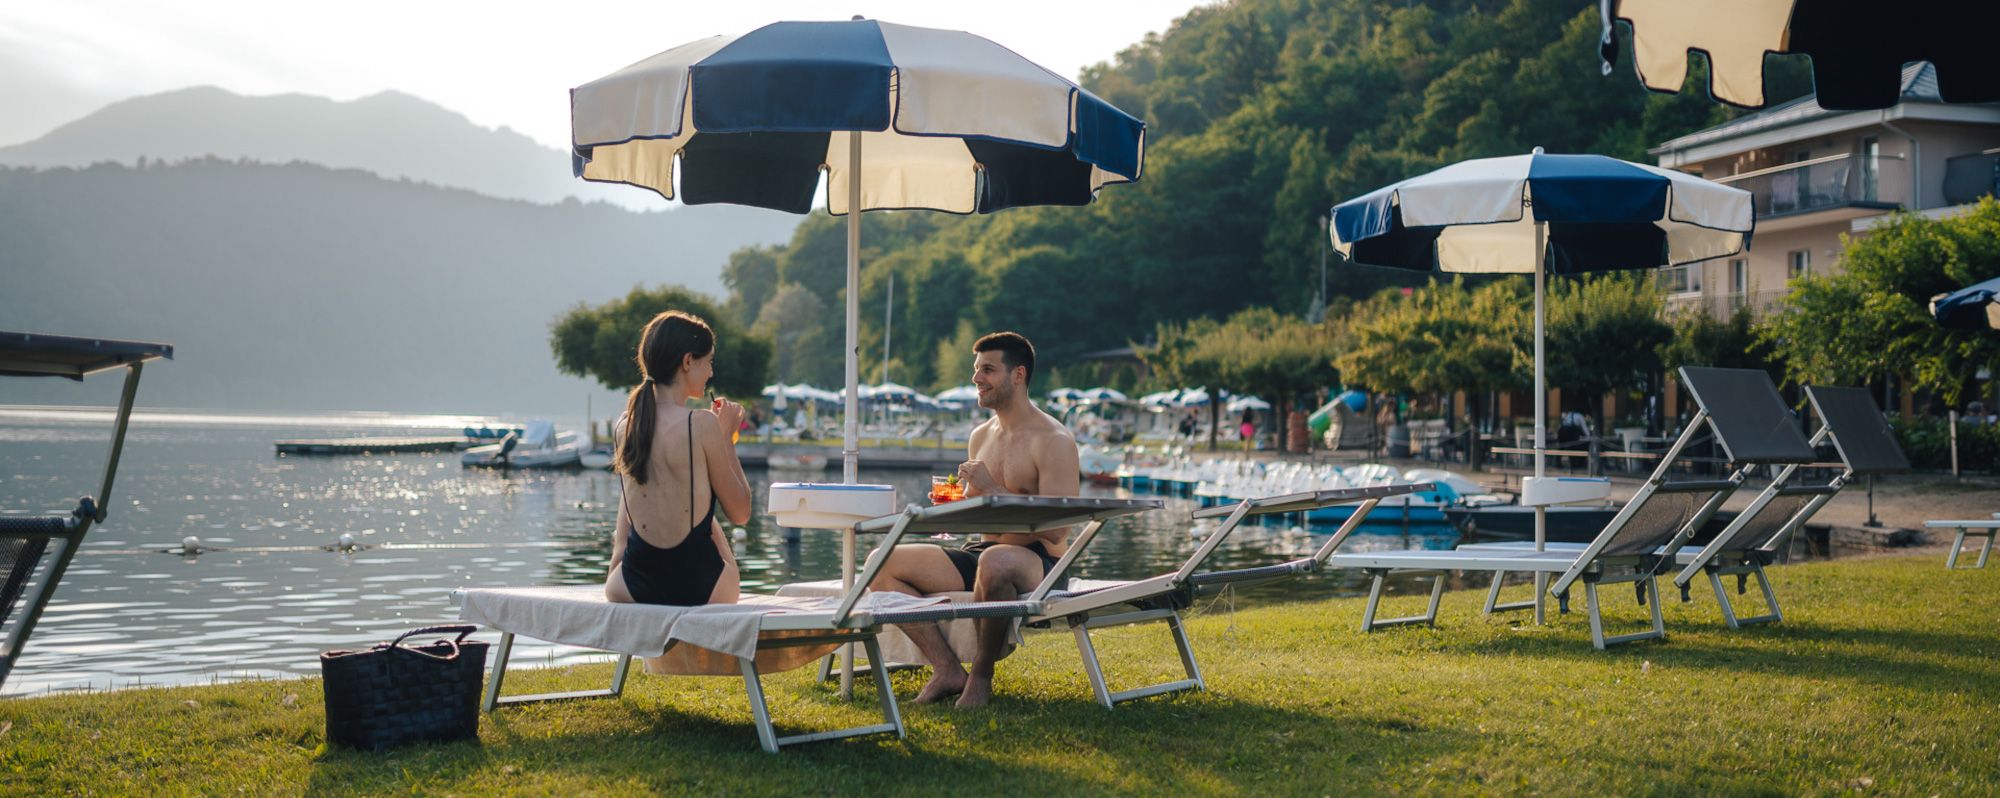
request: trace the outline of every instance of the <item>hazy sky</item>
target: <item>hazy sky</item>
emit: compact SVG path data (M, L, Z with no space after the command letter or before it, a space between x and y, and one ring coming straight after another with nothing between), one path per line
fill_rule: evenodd
M756 0L554 3L348 0L329 4L221 0L25 0L0 3L0 131L0 146L27 141L118 99L199 85L215 85L246 96L299 92L346 101L392 88L436 102L486 126L508 126L550 146L568 148L567 89L679 44L709 35L742 33L775 20L847 19L855 14L905 24L972 31L1072 78L1084 67L1104 60L1208 0L1024 0L986 4L941 0L851 0L841 3Z

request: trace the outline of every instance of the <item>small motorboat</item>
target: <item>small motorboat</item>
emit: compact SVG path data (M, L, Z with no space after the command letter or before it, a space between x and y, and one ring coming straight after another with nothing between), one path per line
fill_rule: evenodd
M519 434L510 433L498 443L474 447L461 454L461 465L468 467L525 468L558 468L578 465L585 448L580 436L574 431L556 432L552 422L545 419L538 419L528 423Z
M614 451L607 445L601 445L595 448L580 454L578 462L583 468L605 470L611 468L614 461Z
M1079 445L1079 463L1082 476L1093 483L1116 486L1119 481L1117 472L1123 464L1122 458L1098 447Z

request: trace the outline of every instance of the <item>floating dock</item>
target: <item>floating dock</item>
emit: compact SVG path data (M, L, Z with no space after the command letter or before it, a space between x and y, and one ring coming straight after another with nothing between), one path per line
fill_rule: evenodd
M276 451L281 454L368 454L454 451L469 446L469 442L461 437L363 437L359 438L304 440L280 440L275 443Z

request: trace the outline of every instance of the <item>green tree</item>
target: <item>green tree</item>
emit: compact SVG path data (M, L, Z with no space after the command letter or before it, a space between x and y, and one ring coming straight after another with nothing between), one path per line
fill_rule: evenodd
M1647 273L1613 273L1548 281L1546 337L1548 385L1585 398L1635 390L1662 369L1659 350L1673 335L1673 327L1662 318L1664 298ZM1522 368L1532 374L1532 323L1523 337ZM1589 409L1599 431L1605 429L1601 402L1590 402Z
M770 341L772 346L771 368L779 379L793 381L801 356L799 344L804 337L821 323L825 315L825 306L811 291L795 283L786 283L779 286L772 297L763 305L751 330L753 335Z
M778 289L778 248L768 246L752 246L740 249L731 254L723 269L722 279L730 294L724 308L740 323L747 326L755 323L761 310Z
M1376 391L1422 393L1506 391L1526 387L1530 378L1518 368L1524 318L1521 309L1525 300L1520 280L1500 280L1469 289L1462 277L1445 284L1435 281L1406 295L1392 288L1355 307L1347 317L1338 365L1346 382L1367 386Z
M1958 404L1982 368L2000 373L2000 338L1989 331L1956 331L1939 327L1928 311L1931 297L2000 275L2000 202L1988 196L1961 215L1936 220L1902 212L1861 239L1845 239L1840 273L1791 280L1791 290L1762 330L1763 337L1784 360L1788 379L1797 384L1864 384L1891 371L1908 377L1916 387L1935 392L1948 403Z
M1680 314L1671 318L1672 336L1656 350L1663 368L1670 371L1686 366L1759 369L1770 370L1775 364L1769 343L1760 338L1756 317L1749 306L1738 308L1725 319L1718 319L1704 308Z
M716 334L715 376L710 384L721 394L739 397L757 397L768 377L773 348L768 340L750 334L730 316L720 312L713 299L680 286L661 286L649 289L639 285L622 298L594 306L580 303L557 317L551 324L550 343L561 373L596 379L607 388L620 391L637 385L642 379L635 359L644 325L661 312L679 310L693 314L707 321Z

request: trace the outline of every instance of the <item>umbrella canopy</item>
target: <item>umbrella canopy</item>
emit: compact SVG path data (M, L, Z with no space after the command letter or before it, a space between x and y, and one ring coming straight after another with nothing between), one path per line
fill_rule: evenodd
M1704 52L1710 64L1709 93L1717 101L1749 108L1765 106L1764 57L1767 53L1805 54L1811 57L1817 103L1828 110L1886 109L1899 101L1903 65L1913 61L1930 61L1936 67L1939 93L1946 103L2000 102L2000 71L1992 68L1989 52L1992 26L1974 22L1978 4L1930 0L1888 8L1873 0L1600 0L1602 70L1609 76L1619 52L1615 19L1631 25L1635 67L1642 83L1653 91L1676 93L1683 89L1690 50Z
M585 180L633 184L689 204L732 203L805 214L824 172L829 213L847 216L845 482L855 483L858 466L858 394L859 210L922 209L981 214L1022 205L1087 205L1102 186L1138 180L1143 159L1145 125L1073 83L986 39L969 34L857 19L845 22L779 22L736 37L718 36L675 47L572 90L573 168Z
M975 386L963 385L940 392L934 398L940 402L954 402L958 403L969 402L976 402L978 398L978 391Z
M861 209L919 209L985 213L1021 205L1087 205L1101 186L1139 178L1145 125L1073 83L984 38L968 33L853 19L845 22L777 22L738 36L716 36L675 47L572 90L574 170L586 180L635 184L689 204L732 203L799 213L809 212L823 170L828 178L827 210L836 215L849 213L850 141L834 132L857 131L866 160L860 183Z
M1175 399L1178 406L1185 407L1199 406L1208 404L1211 400L1210 395L1206 388L1183 389Z
M1052 390L1045 394L1045 399L1049 401L1074 402L1084 398L1084 393L1074 388L1065 387Z
M1267 410L1272 407L1268 402L1252 396L1241 396L1231 399L1225 406L1226 413L1239 413L1245 410Z
M865 399L881 401L907 401L922 397L921 393L910 387L891 382L886 382L873 386L859 386L860 396Z
M1428 271L1500 273L1535 273L1544 261L1539 236L1547 240L1547 272L1562 274L1677 265L1739 253L1749 246L1754 217L1751 193L1682 173L1593 155L1553 155L1535 154L1464 161L1378 190L1333 208L1331 232L1335 249L1357 263Z
M1954 329L2000 329L2000 278L1995 278L1952 292L1937 295L1931 299L1930 310L1941 326Z
M1535 451L1537 480L1545 476L1546 398L1544 279L1546 274L1646 268L1682 264L1740 253L1749 246L1755 221L1751 193L1676 172L1593 155L1549 155L1538 148L1530 155L1464 161L1378 190L1334 207L1330 227L1334 248L1357 263L1430 271L1534 274ZM1545 540L1545 507L1535 507L1537 549ZM1541 620L1542 594L1536 593L1537 622Z
M1082 392L1081 397L1086 400L1093 401L1127 401L1127 396L1121 392L1107 387L1098 387Z
M1142 405L1153 406L1170 406L1175 405L1179 390L1168 390L1145 395L1138 400Z

